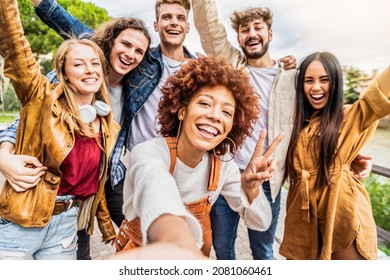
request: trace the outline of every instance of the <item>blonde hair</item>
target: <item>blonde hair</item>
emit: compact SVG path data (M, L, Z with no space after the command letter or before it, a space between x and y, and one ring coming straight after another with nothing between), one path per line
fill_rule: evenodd
M184 7L187 12L187 17L189 13L191 8L190 1L188 0L156 0L155 7L156 20L158 21L159 17L160 9L163 4L178 4Z
M84 123L81 119L79 112L78 104L75 97L76 89L65 77L65 66L68 53L75 47L79 45L83 45L91 47L98 56L101 62L103 77L103 82L99 89L95 94L93 101L100 100L106 103L111 107L111 103L107 86L107 72L106 61L103 53L99 46L89 39L79 39L73 38L63 42L57 50L54 59L54 66L59 81L63 86L64 90L63 95L59 98L60 103L64 108L61 115L61 124L69 129L72 133L76 132L83 136L92 137L98 140L98 134L93 132L90 126ZM109 127L112 121L112 115L111 112L106 118Z

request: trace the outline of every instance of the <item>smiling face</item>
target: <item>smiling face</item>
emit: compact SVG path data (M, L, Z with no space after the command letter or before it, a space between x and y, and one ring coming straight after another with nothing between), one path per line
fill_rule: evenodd
M212 87L206 86L198 90L191 99L187 107L179 110L178 117L182 122L181 130L178 139L178 155L181 160L190 166L198 163L206 152L211 150L224 140L232 128L235 111L235 100L231 91L224 86L216 86Z
M239 27L238 34L238 41L240 46L247 58L252 59L258 59L264 56L265 53L267 53L269 46L269 44L272 40L272 30L268 28L267 24L261 19L256 19L243 24Z
M120 76L120 79L125 75L138 66L142 60L148 48L149 41L145 34L139 30L128 28L119 33L119 34L115 39L111 51L110 50L109 62L111 70L109 74L112 75L112 74Z
M66 55L64 69L65 70L64 77L76 90L75 94L78 98L81 104L90 104L95 93L98 92L103 82L103 70L100 58L93 48L89 46L81 44L74 45Z
M189 31L188 14L186 10L182 5L174 3L163 3L159 9L159 13L157 21L154 24L155 31L159 34L161 45L168 47L181 47L185 39L186 35Z
M322 63L318 60L313 60L308 66L305 73L304 80L304 90L305 96L314 110L320 110L324 108L328 101L330 96L330 81L329 76Z

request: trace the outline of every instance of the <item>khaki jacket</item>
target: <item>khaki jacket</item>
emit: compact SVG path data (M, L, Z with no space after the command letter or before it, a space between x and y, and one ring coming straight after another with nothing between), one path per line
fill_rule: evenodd
M74 144L74 135L68 131L68 127L63 127L60 122L60 114L66 111L58 100L63 97L63 87L61 83L51 84L47 78L40 73L40 67L34 57L28 42L23 35L23 29L20 23L20 18L16 0L2 0L0 4L0 54L5 59L4 73L11 81L22 106L20 114L20 122L17 134L16 145L16 154L22 154L34 156L44 165L48 168L44 176L37 186L24 192L16 192L6 181L0 196L0 216L6 219L25 227L42 227L48 224L51 218L62 175L60 168L61 164L71 150ZM94 218L96 214L100 221L99 226L103 231L104 239L116 237L107 208L104 195L104 186L106 175L109 155L115 141L115 136L119 129L119 125L113 122L110 126L105 118L101 118L101 124L103 135L104 155L99 186L92 205L88 229L88 233L92 235Z
M268 110L268 125L267 132L268 142L271 143L277 136L280 132L284 132L284 137L273 156L277 162L275 173L270 180L272 197L274 201L282 186L285 166L285 160L293 126L296 94L295 89L295 84L296 70L284 70L282 66L275 78L270 96ZM249 72L246 56L238 49L233 46L228 40L226 29L220 20L215 0L197 0L192 2L195 26L200 36L202 47L206 54L217 56L222 54L232 65L238 69L242 69Z

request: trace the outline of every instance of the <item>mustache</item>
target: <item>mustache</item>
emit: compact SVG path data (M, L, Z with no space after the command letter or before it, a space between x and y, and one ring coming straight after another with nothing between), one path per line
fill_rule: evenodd
M263 40L259 37L250 37L252 38L248 38L245 42L245 45L247 45L254 41L256 42L263 43Z

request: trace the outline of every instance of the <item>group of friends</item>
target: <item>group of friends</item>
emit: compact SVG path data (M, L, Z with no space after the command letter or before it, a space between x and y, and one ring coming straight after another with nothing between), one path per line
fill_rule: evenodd
M16 0L3 0L0 4L0 54L5 60L4 73L10 79L21 104L20 118L0 133L0 170L6 179L0 195L0 259L90 259L90 240L96 219L105 243L115 243L117 251L115 258L147 258L150 251L157 258L207 258L213 246L217 259L235 259L235 242L239 220L243 219L247 228L253 259L274 259L273 245L281 206L281 187L288 182L285 228L280 253L288 259L377 259L376 229L368 194L360 180L368 176L371 169L371 157L359 152L375 130L378 120L390 113L390 67L377 77L359 100L347 108L343 104L343 78L339 60L330 52L316 52L307 56L296 69L295 57L289 56L276 60L271 58L269 46L273 39L271 11L267 8L250 8L234 12L230 18L240 48L235 48L228 39L225 27L220 21L216 2L212 0L156 0L154 29L159 35L160 43L152 49L150 34L144 22L136 18L116 18L93 31L70 14L54 0L31 0L40 19L64 38L54 57L54 71L44 76L24 35ZM205 55L194 55L183 44L190 27L187 19L191 9ZM113 222L119 229L116 233Z

